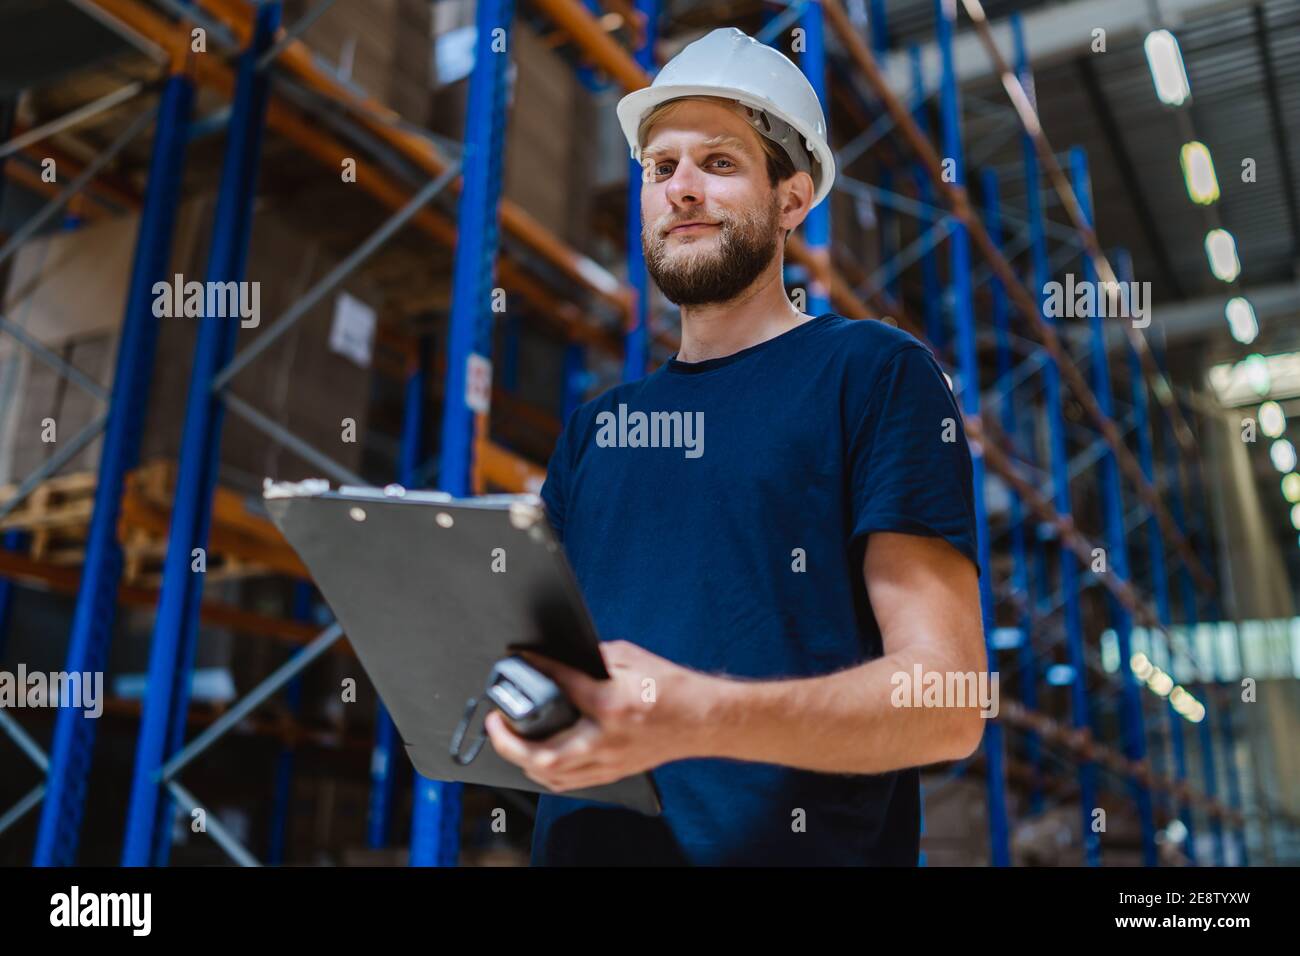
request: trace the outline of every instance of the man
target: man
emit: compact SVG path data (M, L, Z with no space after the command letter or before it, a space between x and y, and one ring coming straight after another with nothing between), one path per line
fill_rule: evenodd
M586 800L542 795L532 848L534 864L915 864L919 853L919 765L967 757L983 736L978 706L897 707L898 674L976 674L986 667L979 605L970 457L951 392L930 352L915 338L883 323L803 314L786 297L782 271L784 240L828 192L835 171L819 103L806 79L784 55L731 28L710 33L668 63L652 86L623 98L618 110L633 153L643 161L642 240L649 274L681 311L681 348L671 360L641 381L619 386L572 412L552 458L542 496L593 614L611 680L599 681L535 654L529 658L558 681L584 716L575 726L544 741L522 740L493 712L486 725L496 751L554 792L599 785L651 770L665 808L661 818Z

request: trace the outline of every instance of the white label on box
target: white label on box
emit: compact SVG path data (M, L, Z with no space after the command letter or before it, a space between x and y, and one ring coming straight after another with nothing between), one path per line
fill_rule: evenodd
M371 366L373 344L377 322L375 309L346 293L340 293L336 299L334 315L328 344L332 350L347 357L363 368Z
M486 414L490 408L492 377L492 365L490 360L477 353L471 353L467 360L466 392L465 397L466 405L475 413Z

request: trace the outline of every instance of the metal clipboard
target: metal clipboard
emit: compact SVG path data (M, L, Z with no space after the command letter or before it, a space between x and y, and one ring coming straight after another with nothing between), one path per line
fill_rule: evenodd
M488 745L470 766L460 766L450 756L451 740L469 697L480 696L494 663L522 646L579 669L596 678L607 678L593 624L575 578L536 495L496 495L457 500L441 492L346 486L331 492L327 481L267 482L263 494L271 518L310 571L392 717L414 767L427 778L549 793ZM602 787L568 791L559 795L610 803L658 816L662 808L652 776L644 772Z

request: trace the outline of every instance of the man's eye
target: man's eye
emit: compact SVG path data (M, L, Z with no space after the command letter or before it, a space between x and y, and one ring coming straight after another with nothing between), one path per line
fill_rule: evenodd
M655 175L668 175L671 171L671 163L659 163L655 168Z
M729 159L722 157L720 157L715 160L715 165L719 163L727 164L730 167L734 168L735 164Z

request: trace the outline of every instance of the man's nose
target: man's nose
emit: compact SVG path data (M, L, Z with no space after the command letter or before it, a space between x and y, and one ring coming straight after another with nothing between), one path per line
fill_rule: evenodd
M702 201L703 195L703 174L696 166L690 163L679 163L675 169L667 184L666 193L671 202L677 205L691 205Z

